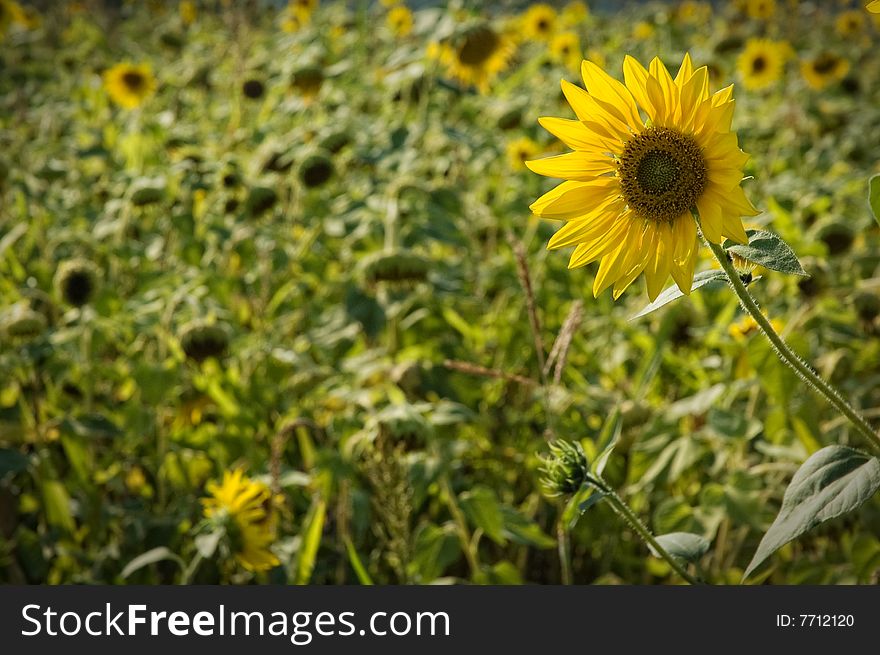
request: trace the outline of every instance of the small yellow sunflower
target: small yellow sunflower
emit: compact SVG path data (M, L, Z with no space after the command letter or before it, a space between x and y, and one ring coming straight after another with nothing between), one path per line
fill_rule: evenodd
M748 241L740 217L758 214L740 186L747 155L739 149L737 135L730 130L734 107L731 86L710 95L706 67L694 70L689 54L685 56L675 79L657 57L647 69L629 55L624 60L625 85L588 60L581 65L586 90L562 80L562 89L578 119L542 118L538 122L574 151L562 155L525 162L533 172L566 180L533 203L530 208L538 216L567 222L550 240L548 249L576 246L569 263L570 269L601 260L593 285L594 296L612 285L615 300L644 271L650 300L657 298L670 274L684 294L690 293L698 248L697 224L691 212L698 212L704 238L719 244L725 236L743 244Z
M269 550L276 538L276 514L274 510L272 493L266 485L246 478L241 470L224 472L222 483L209 482L206 488L211 497L202 499L205 518L224 526L237 559L246 568L253 571L264 571L277 566L280 560Z
M395 36L402 37L409 35L413 27L413 13L405 6L401 5L393 8L389 11L386 20L386 24Z
M737 66L745 87L750 90L759 90L767 88L779 80L782 74L786 58L782 47L776 42L766 39L751 38L747 42L745 48L737 60Z
M541 147L533 140L527 137L520 137L509 142L506 147L506 152L510 168L514 170L524 170L526 167L525 162L537 156L541 151Z
M154 92L156 85L151 69L148 64L135 64L124 62L111 67L104 74L104 86L112 100L118 105L127 109L132 109L138 107Z
M845 38L850 38L863 35L866 29L867 23L867 18L862 12L855 10L842 12L835 21L835 29L838 34Z
M833 53L824 52L813 58L801 62L801 72L808 85L815 90L822 90L831 84L844 78L850 69L850 63L845 59Z
M587 19L590 15L588 6L583 2L576 0L565 5L562 10L560 17L562 24L571 27L577 26Z
M633 26L632 33L633 40L644 41L651 38L655 33L656 30L654 25L645 21L639 21Z
M776 12L776 4L775 0L747 0L746 5L746 11L749 17L756 19L768 19L773 17Z
M540 3L531 6L522 16L522 28L526 37L533 40L544 41L549 41L555 32L557 19L557 12L553 7L547 4Z
M454 41L441 44L437 56L446 69L449 75L466 85L474 86L482 93L488 92L491 82L508 67L515 50L514 42L510 37L485 23L481 23L469 29Z
M549 53L552 59L570 69L576 69L583 57L580 45L580 40L577 34L572 31L566 31L558 34L553 37L549 45Z
M704 23L712 18L712 6L706 2L701 2L694 0L683 0L678 6L675 15L676 19L680 22L686 24L693 24Z

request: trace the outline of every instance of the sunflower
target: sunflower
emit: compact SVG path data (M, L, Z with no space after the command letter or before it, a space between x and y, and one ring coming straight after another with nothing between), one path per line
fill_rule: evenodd
M530 159L538 155L541 151L541 147L533 140L527 137L523 137L510 141L507 145L506 150L509 166L514 170L518 170L525 169L525 162Z
M757 19L768 19L773 17L776 11L776 4L775 0L747 0L746 5L746 11L749 17Z
M745 48L737 60L737 66L745 87L751 90L758 90L767 88L779 80L783 71L785 60L785 55L781 46L776 42L766 39L751 38L747 42Z
M561 22L565 25L570 26L578 26L589 17L589 8L585 3L578 0L569 3L564 6L560 15Z
M656 32L654 25L648 22L640 21L633 26L632 33L632 37L637 41L644 41L652 37Z
M104 85L112 100L119 105L127 109L132 109L138 107L154 92L156 84L150 67L145 64L133 64L124 62L114 66L104 73Z
M549 41L554 33L557 20L557 12L552 6L542 3L531 5L522 17L522 28L527 38L534 40L545 41Z
M439 46L437 56L450 75L464 84L473 86L483 93L487 93L492 80L509 65L515 49L513 41L504 33L497 31L487 24L481 23L469 29L452 43L445 43Z
M567 31L556 35L552 39L549 46L549 52L552 59L568 68L575 69L578 65L582 58L582 54L579 37L575 32Z
M823 52L814 58L806 60L801 63L801 72L808 85L815 90L822 90L831 84L844 78L850 69L850 62L830 52Z
M219 526L223 526L231 541L232 549L240 563L246 568L253 571L263 571L277 566L280 560L269 550L276 537L276 519L271 490L264 484L246 478L241 470L224 473L222 483L209 482L206 488L211 497L202 499L206 519Z
M567 180L531 204L531 210L540 217L568 221L547 244L552 249L576 245L568 266L573 269L601 259L593 286L594 296L612 285L615 300L644 271L650 300L655 300L670 274L684 294L690 293L698 249L697 224L691 213L698 211L704 237L719 244L725 236L743 244L748 240L739 217L758 214L740 187L747 155L739 149L736 134L730 130L734 106L731 86L710 95L706 67L694 70L689 54L685 57L674 80L658 57L646 69L630 55L624 61L625 86L588 60L581 64L586 90L562 80L562 90L579 120L540 118L540 124L574 151L525 163L535 173Z
M845 38L849 38L859 36L865 32L866 26L866 17L862 12L855 10L842 12L835 21L835 29L839 35Z
M712 6L705 2L699 2L695 0L684 0L678 6L675 15L676 19L680 22L686 24L693 24L704 23L710 19L712 15Z
M407 7L402 5L392 8L389 12L386 18L386 23L393 34L399 37L406 36L411 33L413 26L413 14Z
M866 7L867 11L872 12L870 13L880 14L880 0L872 0Z

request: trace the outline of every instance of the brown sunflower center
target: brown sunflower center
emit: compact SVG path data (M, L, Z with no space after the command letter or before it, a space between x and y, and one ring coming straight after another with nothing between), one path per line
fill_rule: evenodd
M823 74L828 74L834 71L837 65L837 58L832 55L826 54L820 56L813 62L813 68L816 73Z
M492 56L499 44L499 37L493 30L487 27L478 27L467 35L458 51L458 58L460 63L469 66L478 66L484 63Z
M145 82L145 78L140 72L134 71L126 71L122 76L122 81L127 88L133 91L137 91L141 90Z
M707 179L707 169L702 150L693 137L673 129L662 127L651 127L628 141L618 162L618 172L623 196L630 208L643 217L658 222L670 222L690 210L705 190Z
M756 56L752 63L752 69L754 73L760 73L764 71L767 67L767 63L766 59L762 56Z

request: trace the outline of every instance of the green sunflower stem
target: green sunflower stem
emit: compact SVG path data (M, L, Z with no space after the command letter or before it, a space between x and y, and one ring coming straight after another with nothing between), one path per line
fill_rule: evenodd
M742 281L727 253L720 245L712 243L707 240L707 244L729 279L730 285L737 296L743 309L751 316L772 345L780 359L792 368L804 383L834 406L876 450L880 453L880 437L863 416L854 408L849 403L836 388L817 374L812 367L799 357L785 342L774 329L768 319L762 312Z
M700 580L688 572L679 560L675 558L658 542L649 529L615 491L603 484L599 487L605 495L604 500L608 502L614 510L640 537L644 542L650 546L654 553L666 561L676 573L691 585L697 585L702 584Z

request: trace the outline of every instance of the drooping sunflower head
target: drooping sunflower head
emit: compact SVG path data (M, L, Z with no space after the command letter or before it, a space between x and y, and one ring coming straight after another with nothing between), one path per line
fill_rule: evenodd
M253 571L264 571L279 565L279 560L270 549L276 538L277 516L271 491L265 484L248 479L241 470L225 472L221 483L209 482L205 488L211 496L202 499L205 518L215 526L223 528L238 561L246 568Z
M864 35L867 25L867 18L862 11L855 10L850 10L842 13L838 16L835 22L835 29L838 34L845 38L849 38Z
M726 237L741 243L748 242L740 217L758 214L740 187L747 156L739 149L736 134L730 131L733 112L732 86L710 94L706 66L695 70L687 54L675 79L657 57L647 69L629 55L624 60L624 85L588 60L581 65L586 90L562 80L562 89L578 120L542 117L538 122L573 151L566 154L525 162L533 172L566 180L530 206L537 216L566 221L547 246L553 248L576 246L568 267L579 267L598 260L600 264L592 289L595 296L611 285L615 299L644 271L650 300L655 299L670 275L683 293L690 293L697 253L697 225L693 214L698 214L704 238L718 244Z
M844 78L849 71L850 67L849 61L833 53L825 51L813 58L802 61L801 66L801 72L808 85L815 90L822 90L831 84Z
M757 39L753 38L748 41L745 48L737 60L737 67L746 89L758 90L767 88L779 80L782 74L785 61L785 54L781 46L777 43L768 39Z
M104 86L112 100L118 105L127 109L133 109L141 105L154 92L156 85L150 66L143 64L134 64L123 62L112 67L104 73Z
M533 40L545 41L549 41L555 32L557 20L557 12L553 7L547 4L540 3L531 6L522 16L522 29L526 37Z
M391 8L386 18L386 23L388 27L395 36L402 37L410 34L413 27L413 15L409 8L403 5Z
M450 75L464 84L473 86L483 93L488 92L489 86L496 76L507 68L513 55L515 47L511 38L503 32L497 30L487 23L479 23L466 30L451 42L442 44L439 48L438 56Z
M747 0L746 5L746 11L749 17L756 19L764 19L764 20L772 18L776 12L776 0Z

